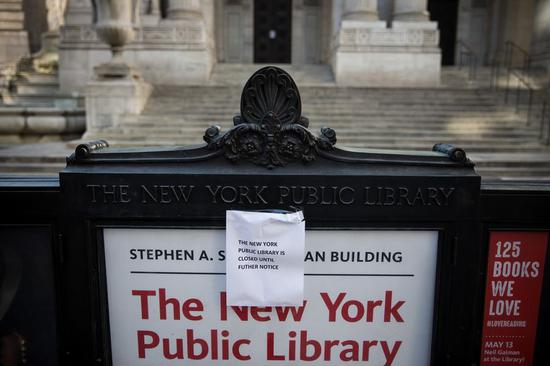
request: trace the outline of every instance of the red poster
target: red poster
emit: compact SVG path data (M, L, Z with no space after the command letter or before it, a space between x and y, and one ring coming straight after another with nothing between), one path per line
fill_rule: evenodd
M481 353L481 365L532 365L536 334L539 306L548 238L548 232L498 232L491 232L489 248L483 330Z

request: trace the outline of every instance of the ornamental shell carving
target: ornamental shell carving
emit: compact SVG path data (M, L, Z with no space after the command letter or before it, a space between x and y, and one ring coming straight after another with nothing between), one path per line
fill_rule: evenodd
M240 115L233 118L234 127L222 135L219 126L212 126L206 130L204 137L210 150L221 150L226 158L234 162L245 160L271 169L278 166L283 166L294 161L310 162L316 159L320 150L330 151L336 142L336 135L333 129L323 127L319 136L314 136L308 129L309 120L301 115L301 101L298 89L290 75L280 68L271 66L262 68L253 74L244 86L241 97Z

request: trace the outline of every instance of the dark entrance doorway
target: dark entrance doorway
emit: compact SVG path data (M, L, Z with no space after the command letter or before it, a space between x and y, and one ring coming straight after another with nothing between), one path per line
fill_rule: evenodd
M442 65L455 65L455 51L457 26L458 8L458 0L429 0L428 5L428 10L430 13L430 19L438 22L438 25L440 33L440 40L439 45L442 51Z
M291 0L254 0L254 63L291 63Z

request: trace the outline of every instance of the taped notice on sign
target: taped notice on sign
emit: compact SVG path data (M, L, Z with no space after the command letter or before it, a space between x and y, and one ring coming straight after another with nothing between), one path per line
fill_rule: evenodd
M302 212L277 213L265 212L227 211L226 222L226 278L227 304L233 306L281 306L302 305L304 288L304 264L305 224Z

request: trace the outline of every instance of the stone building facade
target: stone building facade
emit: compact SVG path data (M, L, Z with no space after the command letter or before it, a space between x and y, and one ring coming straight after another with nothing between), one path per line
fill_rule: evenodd
M440 66L457 64L462 43L474 51L480 64L487 64L499 56L506 41L512 41L530 53L539 65L546 66L550 57L550 4L547 0L225 0L132 0L135 5L134 22L137 35L134 41L126 47L125 58L138 69L145 80L152 84L196 85L207 82L216 63L264 63L327 64L331 66L336 83L345 86L432 86L439 84ZM87 82L93 78L93 67L110 59L108 47L99 40L94 28L95 18L93 0L1 0L0 5L0 62L7 62L46 47L47 35L59 34L59 79L61 91L68 93L83 93Z

